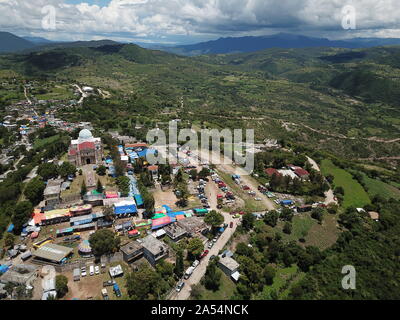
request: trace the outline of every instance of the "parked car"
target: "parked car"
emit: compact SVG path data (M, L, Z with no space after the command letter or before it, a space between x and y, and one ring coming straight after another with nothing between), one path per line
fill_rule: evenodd
M209 254L209 250L206 250L201 254L200 259L203 259L205 257Z
M107 289L103 288L101 291L102 293L102 297L103 295L104 300L109 300L109 298L108 294Z
M82 267L81 270L81 276L84 277L87 275L86 268L87 267Z
M218 237L216 237L212 240L214 244L218 241Z
M195 260L192 265L193 268L196 268L200 263L200 261L196 260Z
M114 292L117 297L121 297L122 295L119 287L118 284L115 283L113 286L113 288Z
M109 281L103 282L103 287L107 287L112 286L115 284L115 281L111 280L107 280Z
M212 242L211 241L208 245L208 249L211 249L213 247L214 243Z
M232 221L230 224L230 228L233 228L234 224Z
M210 257L210 260L213 260L217 258L215 257L217 256L213 255Z
M95 266L95 273L96 275L100 274L100 270L99 266Z
M94 271L94 267L95 266L91 265L90 264L89 271L90 276L93 276L95 274Z
M176 288L176 292L180 292L183 288L185 285L186 284L182 281L181 281L177 284Z

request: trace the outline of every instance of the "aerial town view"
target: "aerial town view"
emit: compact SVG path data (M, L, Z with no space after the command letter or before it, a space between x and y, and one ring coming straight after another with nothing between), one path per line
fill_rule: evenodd
M0 1L0 225L0 303L15 300L70 300L167 301L171 307L179 301L234 301L238 308L246 301L307 300L398 300L400 296L400 18L400 3L392 1L333 1L235 1L237 8L229 6L227 1L160 0L10 1ZM150 314L171 315L181 309L163 309L162 303ZM234 307L218 311L221 315L238 314ZM389 24L380 18L388 12L393 15ZM201 314L213 312L204 305ZM12 22L7 17L11 11L15 16Z

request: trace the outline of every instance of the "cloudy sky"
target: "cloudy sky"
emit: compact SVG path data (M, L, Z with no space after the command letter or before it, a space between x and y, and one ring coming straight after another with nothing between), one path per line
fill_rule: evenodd
M0 30L14 33L21 36L39 36L54 40L76 40L111 39L130 42L175 44L173 43L191 43L225 36L262 35L284 32L326 37L333 39L359 37L400 37L400 0L0 0ZM342 26L343 14L342 9L347 5L353 5L356 13L356 30L344 30ZM50 23L55 20L55 25Z

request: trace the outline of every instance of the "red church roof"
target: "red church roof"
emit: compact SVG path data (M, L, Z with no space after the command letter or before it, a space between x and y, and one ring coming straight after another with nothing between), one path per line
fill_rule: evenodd
M79 150L90 149L95 149L95 144L92 142L84 142L80 144L79 143L78 148Z
M70 149L69 151L69 155L75 156L77 153L78 152L74 149Z

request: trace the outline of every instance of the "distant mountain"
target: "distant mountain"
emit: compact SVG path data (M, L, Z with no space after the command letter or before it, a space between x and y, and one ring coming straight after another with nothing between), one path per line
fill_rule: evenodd
M34 47L35 45L34 43L8 32L0 32L0 53L4 53L15 52Z
M164 47L163 50L173 53L190 56L209 54L247 53L259 51L272 48L303 48L322 47L345 48L351 49L372 47L376 46L400 44L400 39L384 38L360 38L345 40L331 40L323 38L316 38L299 35L280 33L276 35L252 37L254 36L221 38L217 40L199 43L191 45L184 45L173 47Z
M86 41L64 42L51 42L46 44L42 44L38 46L29 49L24 51L24 53L31 52L36 52L56 49L69 48L93 48L110 45L117 45L120 43L110 40L94 40L92 41Z
M37 45L41 45L45 44L54 43L54 41L49 40L45 38L39 37L34 37L26 36L22 38L33 43Z

